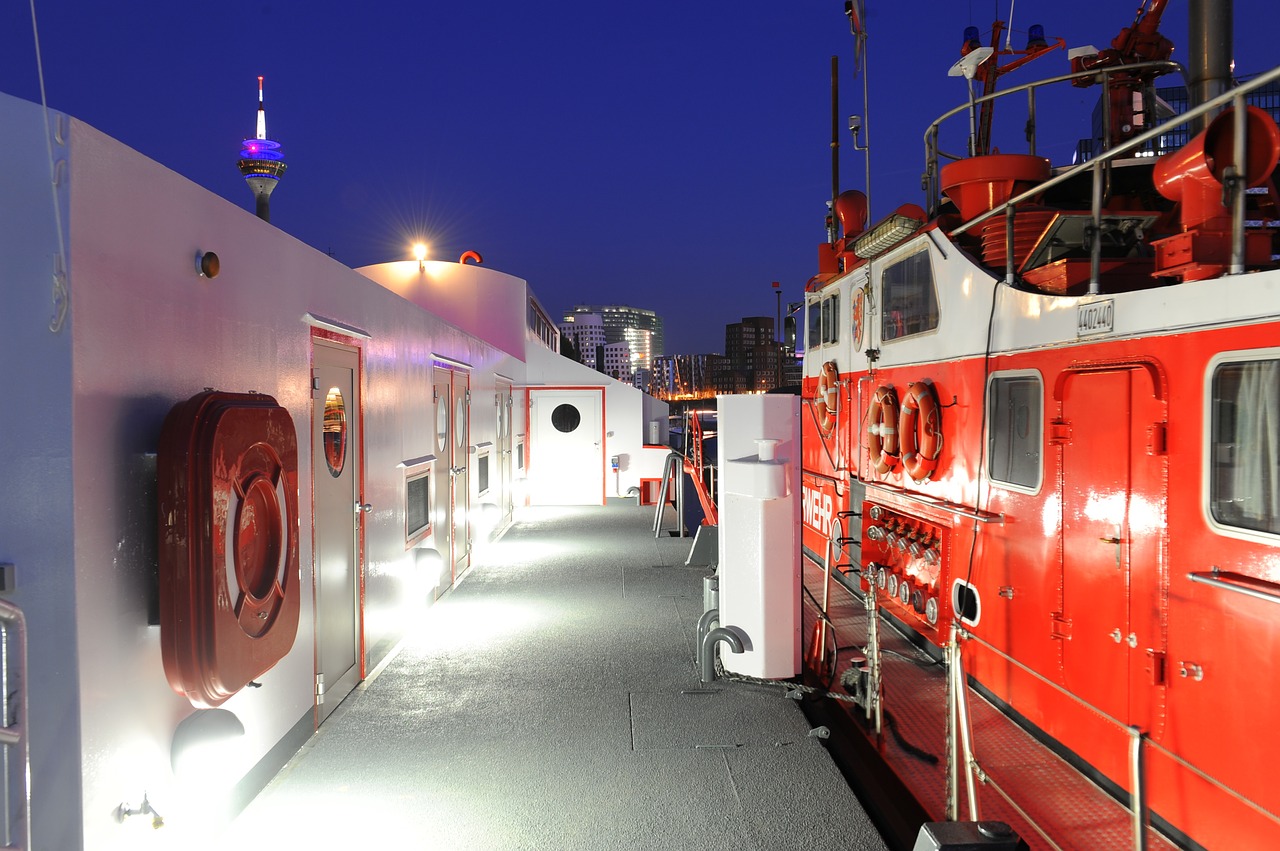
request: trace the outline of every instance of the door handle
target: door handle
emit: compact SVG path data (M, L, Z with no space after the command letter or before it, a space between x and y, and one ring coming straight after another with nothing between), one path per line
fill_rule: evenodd
M355 505L355 509L356 513L368 513L372 511L373 506L369 503L361 503L357 502Z

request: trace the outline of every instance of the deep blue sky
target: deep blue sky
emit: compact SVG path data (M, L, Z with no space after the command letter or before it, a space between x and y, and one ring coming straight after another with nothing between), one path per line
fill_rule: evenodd
M257 74L266 76L268 135L282 143L290 168L272 200L273 224L352 267L403 258L414 235L423 234L439 259L477 249L489 266L526 278L553 314L576 302L615 302L655 309L666 319L668 353L721 351L724 325L747 315L775 315L774 280L782 282L784 300L798 300L815 266L830 185L830 56L841 57L841 114L864 113L860 83L853 80L852 44L841 0L747 0L737 3L660 0L637 4L596 0L338 3L327 0L194 4L66 1L36 3L49 102L248 210L253 201L235 167L240 141L254 132ZM923 129L940 113L964 101L964 82L946 76L970 22L987 32L997 13L1008 20L1009 0L867 0L873 219L908 201L919 203ZM1042 22L1049 35L1103 47L1134 15L1139 0L1020 0L1014 8L1014 46L1022 46L1029 23ZM0 92L39 100L28 3L24 0L0 1ZM1235 0L1237 72L1260 72L1280 61L1271 2ZM1087 128L1097 89L1068 91L1055 115L1042 106L1040 152L1063 163ZM863 188L864 161L841 132L842 187ZM1057 52L1006 78L1009 85L1066 71L1065 55ZM1186 44L1186 2L1172 0L1161 30L1179 45Z

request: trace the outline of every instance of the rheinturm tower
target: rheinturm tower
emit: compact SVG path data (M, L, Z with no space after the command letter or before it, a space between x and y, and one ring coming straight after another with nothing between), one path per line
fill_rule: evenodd
M259 76L259 100L257 116L256 138L244 140L238 165L256 199L256 214L265 221L270 221L269 203L271 194L287 167L279 143L267 138L263 89L263 77Z

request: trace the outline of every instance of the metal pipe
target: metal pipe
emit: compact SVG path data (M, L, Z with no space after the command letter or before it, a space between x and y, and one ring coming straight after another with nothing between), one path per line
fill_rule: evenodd
M1245 209L1247 181L1247 161L1246 140L1248 114L1244 96L1239 94L1233 101L1233 163L1231 179L1228 186L1232 203L1232 231L1230 265L1228 274L1234 275L1242 274L1245 270Z
M829 228L829 241L833 245L837 242L836 201L840 193L839 178L839 114L838 91L838 57L834 54L831 58L830 82L831 104L831 167L832 183L831 206L831 224Z
M945 731L946 761L946 788L944 817L948 821L959 821L959 761L957 751L957 725L956 692L953 673L955 666L955 658L958 642L956 625L952 622L950 639L944 649L947 674L946 683L946 718Z
M701 684L707 684L715 680L714 659L714 647L718 642L723 641L729 644L733 653L740 654L744 652L744 645L741 638L734 629L726 627L719 627L707 633L701 644L700 678Z
M713 623L718 625L719 619L718 608L712 608L704 612L699 620L697 628L697 660L700 671L702 662L703 644L707 633L711 631Z
M966 679L963 670L960 646L957 639L955 647L953 661L954 690L956 694L957 717L965 767L965 776L970 820L977 821L981 818L978 806L975 771L975 764L973 756L972 737L968 707Z
M1219 569L1215 567L1210 573L1189 573L1187 578L1191 581L1242 594L1273 603L1280 603L1280 593L1271 592L1237 583L1221 578Z
M1092 217L1090 247L1090 277L1088 295L1098 295L1100 291L1101 218L1101 211L1103 195L1103 177L1102 173L1103 163L1099 162L1093 169L1092 197L1091 206Z
M1143 747L1145 736L1139 728L1131 726L1128 730L1131 738L1130 756L1131 808L1133 819L1134 845L1135 851L1146 851L1148 846L1146 829L1147 815L1147 806L1144 779L1144 754Z
M680 457L679 453L672 451L665 460L663 473L653 526L653 530L656 538L660 536L662 518L668 498L669 489L669 483L673 482L672 464L679 462Z
M1035 155L1036 151L1036 109L1035 88L1028 88L1028 118L1026 128L1026 134L1029 146L1029 154Z
M1230 88L1232 80L1232 35L1231 23L1233 19L1232 0L1188 0L1188 71L1187 90L1191 107L1198 106L1224 93ZM1206 114L1197 123L1191 135L1205 128L1212 119L1214 114Z
M1013 287L1015 277L1014 237L1015 221L1015 209L1012 205L1006 209L1006 231L1005 236L1006 258L1006 273L1005 284Z

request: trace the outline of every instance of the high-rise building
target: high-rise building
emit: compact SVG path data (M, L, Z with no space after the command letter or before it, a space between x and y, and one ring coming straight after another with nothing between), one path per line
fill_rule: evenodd
M597 358L597 349L606 344L606 335L603 321L598 314L584 313L566 314L558 327L561 335L571 340L578 353L582 363L594 369L600 368Z
M576 314L595 314L600 316L604 329L606 343L627 343L630 351L632 374L640 369L649 367L653 359L664 354L663 322L660 316L650 310L620 305L576 305L566 310L565 321Z
M781 346L774 338L775 321L773 317L745 317L741 322L726 325L725 355L733 375L734 393L762 392L780 386Z

